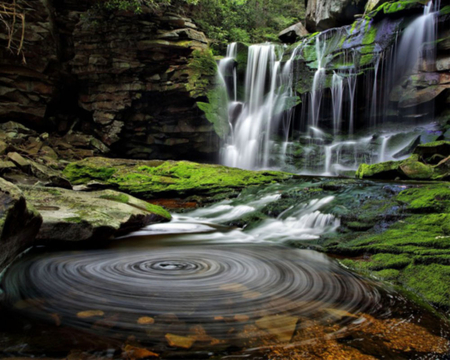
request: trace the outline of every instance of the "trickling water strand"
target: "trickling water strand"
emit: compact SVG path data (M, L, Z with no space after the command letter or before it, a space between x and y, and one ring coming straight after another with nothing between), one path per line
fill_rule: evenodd
M371 126L375 127L377 122L376 119L378 114L377 113L378 106L377 102L378 98L377 96L378 88L378 71L381 57L377 56L374 66L374 73L371 102L370 105L370 122Z
M226 58L232 58L230 59L236 60L237 54L237 43L232 43L227 46L227 49ZM235 103L237 100L237 71L236 66L233 66L233 92L234 98L233 96Z
M419 60L426 46L429 47L431 46L431 50L425 51L425 61L430 62L434 62L435 58L435 42L437 34L436 21L437 12L440 7L440 0L435 1L430 1L424 8L424 14L412 22L405 30L401 38L397 53L396 66L396 71L397 75L402 75L409 74L414 68L418 66Z
M332 87L331 91L332 95L333 119L333 132L335 136L338 134L341 129L342 114L343 94L343 78L338 74L334 71L332 79Z
M381 142L379 156L378 162L382 162L386 161L385 158L386 148L389 137L387 136L382 136L381 138Z

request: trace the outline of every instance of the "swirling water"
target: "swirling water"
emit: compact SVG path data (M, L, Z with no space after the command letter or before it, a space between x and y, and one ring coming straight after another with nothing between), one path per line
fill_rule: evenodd
M274 185L259 193L251 193L188 213L176 215L171 223L153 225L110 244L109 248L78 251L52 251L42 248L25 255L9 269L2 281L4 316L7 320L0 325L0 354L6 357L21 356L54 356L61 359L71 353L73 359L92 358L136 358L144 348L164 359L240 359L322 359L328 354L331 358L376 359L445 358L448 347L440 320L412 303L396 291L356 275L321 253L284 246L282 242L311 240L335 229L340 220L327 212L336 197L325 194L288 207L273 218L260 220L256 225L243 230L235 226L242 217L254 215L280 200L282 189Z

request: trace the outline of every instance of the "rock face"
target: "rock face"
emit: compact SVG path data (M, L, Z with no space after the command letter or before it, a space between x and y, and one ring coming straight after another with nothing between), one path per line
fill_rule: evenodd
M111 145L116 154L128 157L152 158L207 157L218 150L218 139L214 127L197 106L198 101L209 102L208 92L215 81L216 67L214 59L211 66L204 71L195 67L196 58L213 59L208 47L208 40L190 19L181 14L184 9L176 8L160 14L144 6L140 15L129 12L118 12L111 17L90 11L91 2L68 0L55 3L53 8L50 1L38 0L26 1L17 0L17 12L26 16L23 51L18 55L6 49L7 41L0 39L0 119L19 119L23 124L48 131L56 131L61 137L70 132L82 132L103 143L101 152L107 154ZM21 22L17 21L13 44L20 44ZM83 157L95 155L86 153Z
M278 34L278 37L282 43L294 43L303 37L309 35L309 33L301 22L298 23L293 25L285 29Z
M79 104L93 115L94 122L99 125L97 132L105 144L110 145L117 143L116 151L127 157L154 158L177 158L188 154L206 152L213 152L218 149L208 143L214 128L202 115L196 104L197 97L206 96L206 92L195 93L196 85L191 77L201 78L203 70L196 74L190 65L194 55L208 57L208 42L204 34L198 30L192 20L173 13L166 13L161 17L149 12L141 17L129 13L121 14L108 21L98 20L99 24L93 32L88 22L80 22L76 27L73 35L75 56L72 62L73 70L82 84Z
M152 223L168 221L172 218L169 213L159 206L153 205L125 194L110 190L91 192L81 192L55 188L20 186L26 198L42 215L43 223L36 238L36 243L45 243L59 241L97 241L106 240L124 233L137 230Z
M363 14L367 0L358 0L354 1L350 0L326 0L322 1L318 0L308 0L306 12L306 29L311 32L322 31L334 27L350 24L355 20L354 16L357 14Z
M403 41L402 35L397 39L397 34L404 34L404 30L416 19L423 14L423 5L420 1L386 3L382 1L375 1L368 4L364 17L346 22L323 22L322 28L344 24L351 24L314 34L288 48L283 60L288 61L294 53L297 95L301 96L311 92L314 85L314 79L319 67L324 68L319 85L324 91L321 96L326 99L333 99L332 87L334 74L357 74L355 102L366 104L355 111L360 111L356 118L365 119L370 118L371 123L398 121L403 120L410 123L412 119L422 118L424 122L444 114L448 106L450 90L448 61L449 57L445 42L449 35L448 31L449 17L447 7L443 8L436 17L437 27L437 60L432 62L433 57L425 56L426 52L419 54L412 61L417 60L417 64L403 65L399 60L403 55L398 53L399 44L407 45L408 40ZM319 24L323 16L330 13L332 6L345 7L346 2L312 2L308 3L310 19L312 8L320 15L311 17ZM332 112L322 105L318 121L325 128L329 127L333 117ZM377 82L373 82L374 68L377 75ZM349 104L348 97L344 95L344 100ZM369 10L371 4L376 8ZM379 93L374 96L373 89ZM316 26L307 30L314 31ZM364 6L363 1L357 6ZM363 86L367 81L370 85ZM358 126L364 121L358 121Z
M30 203L26 201L24 196L20 189L0 177L0 272L19 254L26 249L34 244L34 239L39 230L43 219Z
M11 50L5 49L7 42L3 37L0 44L0 119L22 119L32 123L43 124L48 104L54 98L58 79L58 75L54 65L58 63L57 44L53 37L52 30L53 22L45 0L32 0L26 2L18 2L17 12L25 16L26 22L24 37L24 52L16 56L22 33L21 29L22 23L17 19L16 34L13 38ZM2 23L1 31L3 35L5 31ZM5 17L7 22L11 17ZM26 64L22 62L26 58Z

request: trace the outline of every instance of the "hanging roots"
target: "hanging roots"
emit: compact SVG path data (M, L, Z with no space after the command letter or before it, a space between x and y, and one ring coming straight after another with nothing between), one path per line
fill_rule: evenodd
M21 6L16 3L16 0L13 0L11 4L0 0L0 24L3 24L4 30L7 36L7 44L6 48L17 55L22 55L22 60L25 64L25 59L23 51L23 47L25 34L25 15ZM16 35L17 31L19 34L18 38Z

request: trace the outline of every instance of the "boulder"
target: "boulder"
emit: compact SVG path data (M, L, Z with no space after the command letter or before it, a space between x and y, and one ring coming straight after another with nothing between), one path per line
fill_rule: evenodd
M46 243L60 241L67 242L86 241L90 240L99 241L110 239L128 232L137 230L152 223L169 221L171 217L169 213L161 207L153 205L125 194L110 190L90 192L85 192L54 188L34 186L20 186L25 197L42 215L43 223L36 238L37 243Z
M424 159L431 157L434 155L439 155L443 158L447 158L450 154L450 141L436 141L428 143L419 145L415 149L413 153Z
M308 0L306 12L306 29L311 32L322 31L333 27L337 27L353 23L355 19L355 15L364 13L364 8L366 4L367 0Z
M303 37L309 35L309 33L301 22L298 22L298 23L291 26L283 30L278 34L278 38L279 38L281 42L290 44L294 43Z
M16 186L8 182L0 177L0 272L19 254L26 249L33 245L35 237L38 232L42 222L42 218L32 205L26 201L22 191Z
M275 171L253 171L227 167L222 165L202 164L184 161L139 160L113 159L94 157L70 164L64 169L63 174L72 184L98 187L102 186L120 190L145 199L182 197L195 196L198 202L203 197L216 196L220 194L230 194L252 185L261 185L286 180L292 178L292 174Z

